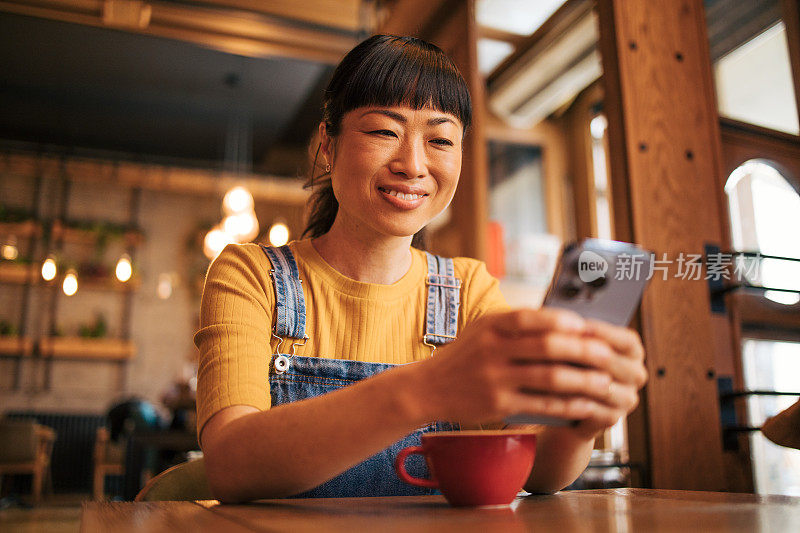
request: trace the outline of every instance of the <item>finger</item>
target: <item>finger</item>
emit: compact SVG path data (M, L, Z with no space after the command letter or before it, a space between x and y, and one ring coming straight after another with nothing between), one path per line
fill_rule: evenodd
M621 384L633 386L637 389L642 387L647 382L647 372L641 361L632 359L625 356L615 355L612 359L611 364L604 369L611 374L615 381Z
M507 403L504 409L506 415L523 414L535 416L544 416L569 420L581 420L589 417L600 408L598 403L587 398L572 396L560 396L548 394L535 394L519 392L511 392L507 397Z
M632 329L613 325L609 323L596 320L586 320L585 333L605 340L614 349L620 353L625 354L640 360L644 358L644 351L639 334Z
M544 309L520 309L494 315L493 324L496 331L502 335L511 336L516 336L549 331L580 332L584 331L585 320L574 312L558 309Z
M605 396L602 400L603 404L611 408L621 410L625 413L628 413L635 409L639 402L639 397L636 389L631 386L618 383L612 381L608 385Z
M591 397L600 401L605 401L609 396L609 392L612 381L610 375L604 372L580 368L568 365L552 364L536 364L511 367L506 382L515 385L519 391L531 394L544 393L563 395L577 395Z
M559 332L548 332L543 334L509 338L503 340L499 346L505 353L509 359L518 364L527 364L539 362L565 363L604 370L608 369L612 366L614 359L619 357L604 341L579 335Z

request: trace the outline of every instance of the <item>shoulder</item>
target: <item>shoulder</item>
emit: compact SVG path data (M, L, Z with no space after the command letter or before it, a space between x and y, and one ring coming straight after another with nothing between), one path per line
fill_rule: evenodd
M228 297L237 297L237 302L241 302L242 297L268 310L272 306L271 302L274 298L271 279L269 274L270 262L258 244L229 244L214 260L209 267L206 277L203 294L203 301L204 307L218 300L228 301Z
M269 267L269 262L260 246L256 244L249 243L247 244L229 244L223 250L213 261L209 267L208 276L221 277L254 277L259 278L265 275L268 277Z

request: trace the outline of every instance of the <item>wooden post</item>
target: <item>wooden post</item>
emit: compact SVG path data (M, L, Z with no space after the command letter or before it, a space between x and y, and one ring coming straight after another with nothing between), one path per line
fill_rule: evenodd
M473 109L473 124L465 140L462 171L458 188L451 206L452 214L450 222L433 236L430 248L434 252L450 256L466 256L486 260L488 253L488 159L485 130L486 124L485 85L477 67L477 29L474 13L474 0L461 1L445 0L400 0L395 5L387 21L381 28L381 32L416 36L432 42L444 50L457 66L467 82L471 94Z
M616 233L619 237L628 238L674 261L680 253L704 254L704 244L725 245L724 208L721 203L721 152L719 130L702 0L598 0L612 165ZM711 330L713 321L707 281L675 278L676 266L673 262L665 281L658 274L652 282L642 304L641 321L650 377L645 398L647 433L638 439L648 450L653 486L666 489L724 490L720 417L715 367L716 347Z

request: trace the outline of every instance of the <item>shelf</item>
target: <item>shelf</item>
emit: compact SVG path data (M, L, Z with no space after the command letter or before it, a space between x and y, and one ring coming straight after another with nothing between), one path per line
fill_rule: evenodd
M19 222L0 222L0 235L5 236L9 236L13 235L19 239L32 237L41 235L41 226L36 222L32 220L27 221Z
M135 346L131 341L109 338L56 337L47 337L40 340L40 350L43 357L51 357L57 359L82 359L99 360L122 361L132 359L136 350Z
M38 279L36 270L32 264L26 264L7 262L0 262L0 282L4 283L21 284L36 282Z
M32 339L27 337L11 336L0 336L0 356L28 356L32 353L33 343Z
M71 227L58 220L53 222L52 231L52 240L61 240L66 243L89 245L96 245L100 234L95 230ZM121 238L126 246L135 246L141 244L144 238L141 232L133 230L127 230L120 235L115 235L112 239Z
M134 292L140 287L141 283L139 278L133 278L126 282L121 282L114 277L102 278L82 278L79 274L78 279L78 294L83 290L90 291L103 291L126 292Z

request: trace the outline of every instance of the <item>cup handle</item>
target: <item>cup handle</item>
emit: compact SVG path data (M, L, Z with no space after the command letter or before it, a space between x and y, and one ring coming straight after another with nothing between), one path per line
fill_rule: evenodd
M394 466L397 473L401 480L408 484L428 488L438 488L438 482L434 479L428 479L411 476L405 469L405 462L408 456L413 454L424 455L423 446L412 446L402 449L397 455Z

